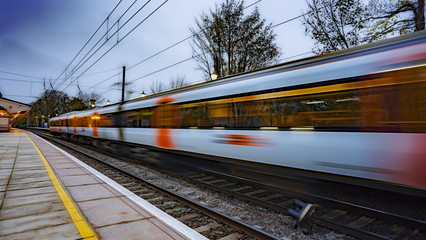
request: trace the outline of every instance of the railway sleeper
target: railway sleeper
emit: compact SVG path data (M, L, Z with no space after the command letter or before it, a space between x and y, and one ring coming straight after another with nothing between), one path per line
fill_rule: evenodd
M212 222L214 223L210 223L206 225L193 229L194 230L200 233L202 233L222 226L222 225L216 222Z
M236 240L240 239L243 235L239 233L233 233L229 235L221 238L217 240Z
M371 223L376 220L375 218L371 218L364 216L363 216L348 224L348 227L361 229L361 228L366 226L370 224Z
M184 222L191 219L199 217L203 216L202 215L198 213L192 213L185 215L179 218L176 219L180 221L180 222Z

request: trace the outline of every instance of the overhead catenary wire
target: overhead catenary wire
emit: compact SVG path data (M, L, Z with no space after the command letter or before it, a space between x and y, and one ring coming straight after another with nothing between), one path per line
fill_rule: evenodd
M190 57L180 61L167 66L163 68L159 69L147 74L129 81L129 82L133 82L147 77L165 70L183 63L188 61L202 54L201 52L200 54ZM271 29L279 26L284 24L295 20L307 14L308 13L305 13L300 15L273 25L270 27ZM306 52L292 56L285 58L279 60L285 60L308 54L313 52ZM154 56L153 54L149 59L150 58ZM134 67L135 65L131 66ZM183 39L186 40L188 39ZM144 60L147 60L148 58L147 59Z
M191 35L173 44L146 58L127 68L127 72L128 71L137 66L153 58L182 43L193 37L197 34L202 31L201 29L198 33L194 34ZM94 87L107 81L116 76L118 75L116 74L103 80L93 85L89 89ZM244 10L262 1L263 0L258 0L245 7L244 6ZM164 69L170 68L170 66L169 66ZM204 29L210 27L212 26L209 26ZM186 61L190 60L191 59L187 59ZM177 64L173 64L171 65L175 65Z
M105 19L96 30L89 39L83 46L67 66L55 80L53 83L54 85L58 79L65 73L68 68L74 61L77 57L83 50L96 34L109 18L112 14L117 8L120 4L121 4L122 0L120 0L117 4Z
M3 73L12 75L24 77L38 79L44 79L41 77L31 76L22 74L16 73L5 71L0 70L0 73Z
M152 0L149 0L132 16L108 38L107 39L103 44L96 49L94 53L92 53L86 60L86 58L92 51L104 38L104 37L109 35L107 34L112 30L119 21L134 5L138 0L135 0L125 11L119 18L111 27L107 29L106 33L99 38L99 39L92 47L81 59L74 67L64 78L58 86L59 87L64 83L90 59L95 54L122 28L135 16ZM106 20L108 20L110 16L108 16Z
M190 57L172 64L139 77L128 81L129 83L137 81L163 71L181 64L190 60L200 55L200 54ZM194 36L200 32L197 33L183 39L150 56L127 68L129 70L144 62L145 62L178 45L186 41ZM271 30L272 29L295 20L300 18L306 15L311 13L311 11L307 12L299 15L270 26ZM279 59L282 61L311 53L313 52L303 52L305 53L298 54L285 58ZM90 89L114 77L119 74L116 74L102 81L97 83L89 88ZM245 9L252 6L263 0L259 0L255 2L244 8ZM113 90L118 90L116 89L110 89L102 93L103 94ZM206 30L209 26L199 31Z
M46 81L38 81L30 80L18 79L4 78L0 77L0 81L6 81L19 82L23 82L39 84L46 84ZM81 87L88 88L90 89L90 86L86 86L77 84L73 84L73 86L77 86L77 85ZM99 87L99 89L107 89L109 88L105 88Z
M66 86L63 90L64 90L69 87L71 83L72 83L77 79L79 78L94 65L101 59L117 45L123 40L131 33L137 28L150 17L157 11L166 3L169 1L167 0L166 0L154 10L146 17L140 22L131 30L126 34L101 56L84 71L75 79L71 81L69 85Z

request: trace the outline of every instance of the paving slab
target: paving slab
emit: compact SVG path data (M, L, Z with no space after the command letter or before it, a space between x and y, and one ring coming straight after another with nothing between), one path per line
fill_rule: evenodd
M178 221L98 172L61 150L33 135L15 131L7 134L0 133L0 240L5 239L91 239L97 237L104 240L127 239L205 239L203 236ZM80 226L86 224L90 231L81 231ZM68 207L66 208L63 201L63 194L67 197L66 203ZM73 205L72 216L68 210L69 205ZM42 157L32 143L30 137L41 153ZM76 213L81 218L74 219Z
M149 220L141 220L139 221L131 222L118 225L114 225L101 228L98 229L98 232L101 238L116 239L141 239L147 240L170 239L184 239L183 237L173 233L169 233L162 230L156 225ZM144 229L144 231L133 231L133 229Z
M45 240L49 239L56 240L61 240L68 239L72 240L81 239L81 237L76 228L74 223L69 223L55 226L44 227L40 229L35 230L31 230L23 232L10 234L4 237L0 237L0 239L10 240L14 239L18 240L30 240L41 239Z
M0 239L81 239L82 237L70 215L66 209L51 180L40 156L25 133L20 133L13 132L9 133L0 133L0 152L6 153L0 157Z

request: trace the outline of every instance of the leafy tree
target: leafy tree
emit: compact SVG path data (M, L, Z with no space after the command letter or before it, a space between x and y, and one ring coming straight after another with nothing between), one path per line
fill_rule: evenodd
M358 45L360 41L359 29L362 27L363 5L360 0L313 0L307 1L308 7L308 11L302 21L305 27L305 34L309 35L312 39L316 40L313 52L319 54L331 52L349 48Z
M89 108L89 105L85 102L79 98L77 97L72 97L70 101L71 112L72 111L81 111Z
M396 34L403 35L410 32L425 30L425 0L370 0L370 1L365 11L365 17L364 21L368 23L369 27L366 30L365 42L371 42L386 38L387 36Z
M70 111L71 110L70 105L70 97L65 93L61 91L46 89L42 94L36 101L31 104L30 120L31 124L35 124L37 122L40 124L42 121L47 123L48 118L56 116Z
M27 118L28 112L27 114L23 114L16 118L11 121L11 123L12 127L17 128L26 128L27 126Z
M271 28L271 24L266 25L266 20L261 18L257 7L248 15L244 15L244 1L232 0L226 0L221 4L216 6L214 10L210 10L209 14L204 13L200 15L200 19L196 19L196 28L189 29L194 35L191 46L193 50L193 55L198 64L197 69L203 71L206 79L210 80L210 74L214 71L220 77L231 75L257 69L277 63L281 54L278 47L274 41L276 37Z

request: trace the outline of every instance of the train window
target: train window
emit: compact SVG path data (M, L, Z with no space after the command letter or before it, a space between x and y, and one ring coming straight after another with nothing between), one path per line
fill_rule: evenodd
M95 114L89 117L88 118L89 127L99 127L100 116L97 114Z
M210 120L212 123L212 127L227 127L229 126L228 122L229 114L229 105L226 103L215 103L213 102L208 105L210 105L209 112Z
M138 111L128 111L120 113L120 122L121 127L127 127L134 128L138 127L139 117Z
M158 106L155 110L155 127L162 128L178 128L180 125L179 118L180 114L181 114L179 109L176 105L172 104L165 104Z
M313 126L317 128L353 128L359 126L360 99L357 92L354 91L342 93L342 92L330 94L317 94L293 97L252 100L255 97L244 97L228 99L227 103L222 100L218 104L216 100L206 104L208 107L208 119L199 106L194 106L182 109L182 121L185 126L201 126L201 124L209 125L215 127L239 128L243 129L265 127L273 127L288 128L300 126ZM198 119L205 117L203 121Z
M426 83L422 82L418 83L404 84L371 89L364 89L361 96L362 104L362 113L361 124L364 131L406 132L411 132L426 133Z
M153 113L152 109L141 109L143 110L139 110L139 127L147 128L151 126L151 119L153 115Z
M208 128L212 127L213 123L209 114L209 110L211 106L205 102L201 102L203 103L187 104L181 106L180 112L181 116L180 125L185 128L191 127Z
M81 127L88 127L88 117L81 117L77 118L77 125Z
M74 124L74 118L69 118L71 119L68 119L69 126L74 126L75 122Z
M102 114L104 115L100 115L100 118L99 127L112 127L113 125L113 114Z

